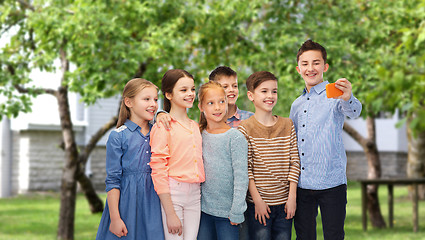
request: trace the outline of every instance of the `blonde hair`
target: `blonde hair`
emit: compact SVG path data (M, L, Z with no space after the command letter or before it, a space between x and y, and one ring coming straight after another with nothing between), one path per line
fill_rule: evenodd
M116 126L117 128L121 126L125 123L125 121L131 117L131 113L129 108L125 105L125 98L132 98L136 96L139 92L148 87L153 87L157 89L158 89L156 85L155 85L151 82L147 80L139 78L135 78L128 81L124 88L122 95L121 103L118 120Z
M204 84L199 88L198 95L199 104L202 105L203 102L207 91L214 88L222 90L224 96L225 96L227 102L227 99L224 88L218 82L212 81L210 81ZM208 128L207 127L207 121L203 112L201 112L200 115L199 125L201 133L204 129Z

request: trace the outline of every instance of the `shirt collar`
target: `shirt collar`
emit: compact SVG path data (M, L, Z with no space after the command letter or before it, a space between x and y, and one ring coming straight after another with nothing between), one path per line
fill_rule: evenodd
M134 131L138 128L140 128L137 124L128 119L127 119L125 123L125 124L130 131Z
M318 95L319 94L326 90L326 84L330 83L328 81L324 81L320 83L310 89L310 93L311 91L315 91ZM305 88L304 87L303 94L303 96L306 92L307 94L307 89Z
M242 119L241 118L241 111L236 105L236 110L234 115L231 117L230 118L234 117L238 120Z

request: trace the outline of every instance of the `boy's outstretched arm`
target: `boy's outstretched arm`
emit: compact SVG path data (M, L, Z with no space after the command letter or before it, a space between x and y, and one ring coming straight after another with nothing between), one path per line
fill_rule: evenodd
M345 78L339 78L335 83L335 87L343 91L343 95L342 95L336 98L341 99L345 100L343 101L348 101L351 97L352 91L352 87L350 82Z
M362 108L362 104L361 103L358 99L353 96L351 83L346 79L344 78L340 78L342 79L338 79L335 83L335 87L343 91L343 95L342 95L338 97L337 98L342 100L339 106L341 107L340 110L344 115L352 119L359 117L361 113Z

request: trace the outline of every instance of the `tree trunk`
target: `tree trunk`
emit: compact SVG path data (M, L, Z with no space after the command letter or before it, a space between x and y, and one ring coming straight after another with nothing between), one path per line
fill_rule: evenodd
M415 135L413 133L411 129L407 127L408 147L407 175L408 177L413 178L425 178L425 131L419 132ZM425 199L425 185L418 185L418 198L422 200ZM409 194L411 197L413 188L409 187ZM408 119L408 126L411 121L413 117Z
M70 116L67 87L60 87L57 96L59 108L60 120L62 129L65 152L65 163L61 183L61 193L60 212L57 236L57 239L66 240L70 240L74 239L74 222L75 216L76 194L76 176L79 171L78 156L78 152L76 144Z
M368 138L365 138L347 123L344 123L344 130L359 143L362 147L365 153L368 164L368 178L370 179L381 178L381 169L378 149L377 148L376 142L375 119L372 117L367 117L366 122L367 126ZM385 228L386 226L384 219L381 212L380 207L378 195L378 189L379 185L368 185L367 190L367 206L369 217L373 227L381 228Z
M103 202L97 194L90 179L87 177L82 169L81 168L79 172L77 175L77 179L84 194L89 204L89 206L91 213L99 213L103 212Z
M83 148L82 146L79 156L80 170L77 176L78 183L80 184L81 188L85 195L90 207L91 212L94 213L103 212L103 201L99 197L96 192L89 178L85 175L84 171L88 158L93 150L95 149L97 143L105 134L108 131L116 125L118 118L117 116L114 116L106 123L94 134L92 136L87 144Z

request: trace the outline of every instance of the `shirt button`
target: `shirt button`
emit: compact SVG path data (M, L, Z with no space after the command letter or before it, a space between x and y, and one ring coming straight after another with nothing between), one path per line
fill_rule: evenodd
M147 150L146 153L149 153Z
M147 142L147 140L144 141Z
M196 176L197 177L199 177L198 173Z
M307 98L307 100L310 100L310 98Z
M305 124L301 125L304 127L305 127Z
M305 170L304 166L303 168L302 166L302 170Z
M356 112L356 110L353 111Z
M300 154L303 156L304 156L304 153Z
M197 161L198 160L195 160L195 164Z
M353 101L348 102L351 104L352 102Z
M304 110L304 114L305 113L308 111Z
M304 142L304 139L302 139L302 142Z

